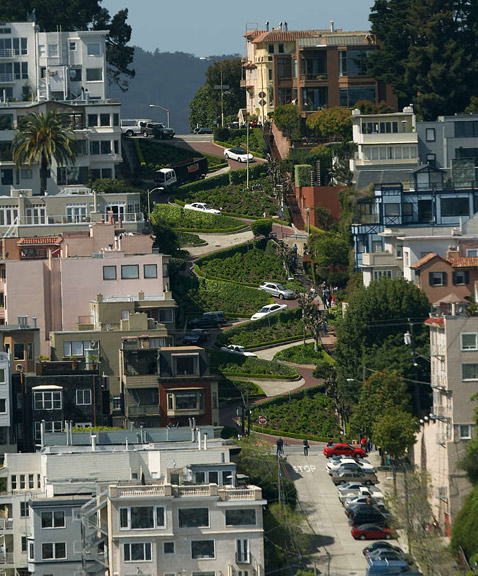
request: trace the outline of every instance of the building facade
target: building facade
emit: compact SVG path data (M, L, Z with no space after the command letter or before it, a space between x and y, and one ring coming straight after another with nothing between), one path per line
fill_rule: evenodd
M243 63L244 77L241 84L246 90L246 109L249 114L257 115L262 123L267 121L275 106L293 103L298 105L301 114L305 117L310 113L324 108L337 106L352 107L358 100L367 100L375 103L385 101L396 109L397 101L390 88L367 75L366 64L367 55L380 47L369 32L347 32L335 29L332 22L330 30L288 31L287 23L281 23L279 27L262 31L254 29L246 32L246 57Z

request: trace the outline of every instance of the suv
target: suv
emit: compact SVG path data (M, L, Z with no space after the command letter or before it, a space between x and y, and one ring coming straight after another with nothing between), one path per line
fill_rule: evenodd
M157 138L164 139L166 138L171 139L175 136L174 130L170 128L166 128L162 123L154 122L147 122L143 127L142 133L145 138L151 135Z
M201 328L194 328L190 333L185 335L183 339L183 344L192 345L198 345L203 343L208 340L210 335L208 331Z
M202 315L202 317L193 319L188 323L190 327L199 328L212 328L219 327L226 323L227 319L223 311L213 311L211 312L207 312Z
M332 481L335 485L344 484L350 481L358 480L365 485L378 483L378 479L376 478L375 474L366 474L359 470L338 469L340 470L336 472L332 472L331 477Z
M296 296L293 291L282 286L282 284L275 282L263 282L258 289L266 292L275 297L282 299L292 299Z

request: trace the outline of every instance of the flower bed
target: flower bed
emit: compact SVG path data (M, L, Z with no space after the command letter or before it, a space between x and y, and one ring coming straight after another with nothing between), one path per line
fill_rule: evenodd
M176 206L161 204L157 204L151 216L153 223L155 218L162 219L175 228L180 231L189 231L194 230L206 232L230 232L239 230L244 228L244 224L237 219L225 216L212 214L206 214L192 210L186 210L180 207Z
M334 363L333 359L321 347L316 353L314 350L314 343L306 343L305 346L302 344L281 350L275 354L274 359L286 361L299 364L317 364L325 361L330 364Z
M196 263L200 274L216 278L234 281L255 286L266 280L286 281L287 277L280 257L276 254L274 245L271 241L267 242L260 241L255 243L248 243L240 245L199 258Z
M219 334L216 341L218 346L222 346L230 344L236 344L251 348L292 340L303 336L303 326L301 318L301 308L289 310L256 321L246 323L226 330Z
M228 377L247 377L263 379L280 379L293 380L299 378L299 373L293 368L274 361L263 360L258 358L242 356L225 352L217 351L211 351L211 362L213 371Z
M305 437L314 436L324 438L337 437L339 433L339 427L330 398L319 392L314 387L289 396L283 396L266 401L252 407L252 420L257 422L259 415L267 417L267 428L284 434L291 433Z

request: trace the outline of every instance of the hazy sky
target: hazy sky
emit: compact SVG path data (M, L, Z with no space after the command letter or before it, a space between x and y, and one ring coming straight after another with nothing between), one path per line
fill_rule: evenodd
M269 21L271 27L277 27L281 21L287 22L289 30L327 29L332 19L337 27L341 27L345 30L369 30L368 14L375 0L302 0L298 1L286 0L266 0L249 2L225 0L103 0L102 5L113 14L126 7L130 11L128 20L133 29L132 44L139 46L148 51L158 50L162 52L186 52L199 56L205 56L237 53L245 55L245 41L242 35L249 29L265 29L265 22Z

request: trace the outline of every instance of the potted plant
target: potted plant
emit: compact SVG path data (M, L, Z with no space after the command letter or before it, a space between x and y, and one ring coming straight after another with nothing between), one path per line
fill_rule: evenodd
M50 360L48 356L43 355L39 355L37 358L39 362L39 363L43 364L49 361Z
M72 368L73 370L77 370L79 365L79 359L75 356L69 356L69 358L68 358L72 363Z
M98 356L94 355L93 355L89 357L90 363L90 369L95 371L98 360Z

